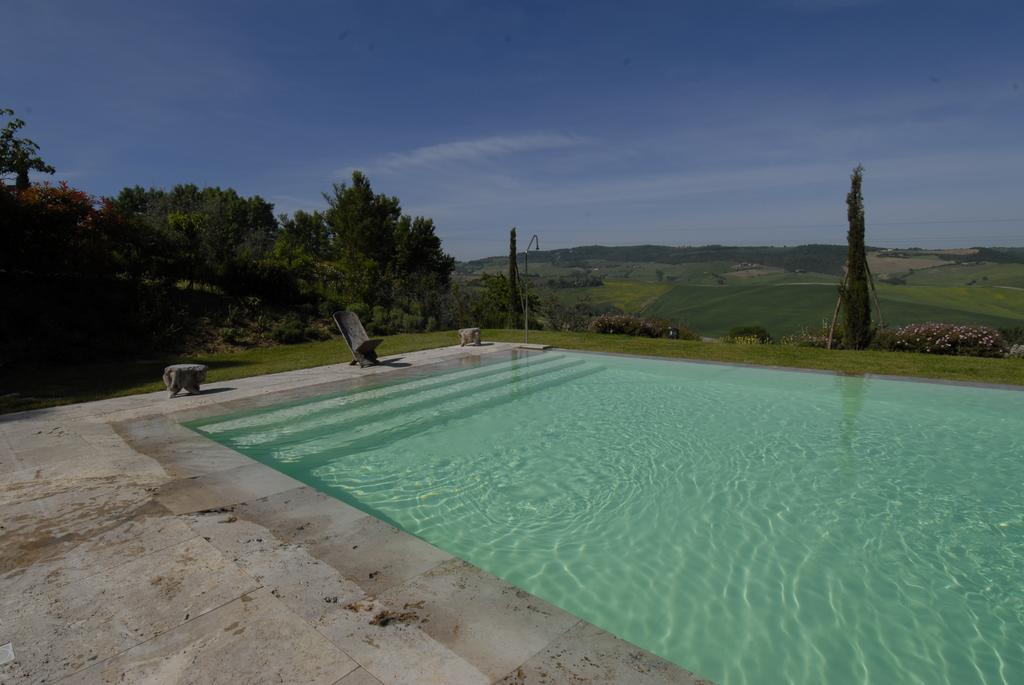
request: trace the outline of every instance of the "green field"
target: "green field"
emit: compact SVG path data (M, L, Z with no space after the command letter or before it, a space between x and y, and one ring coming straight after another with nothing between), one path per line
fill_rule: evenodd
M792 334L806 327L816 327L833 316L842 270L833 246L802 246L786 252L786 248L730 248L726 247L680 248L649 246L606 248L594 246L557 251L530 260L531 287L546 297L553 296L566 305L588 303L595 313L613 309L685 323L704 336L720 337L737 325L762 325L777 337ZM888 326L925 322L972 323L1003 327L1024 326L1024 255L1012 249L975 248L956 250L872 250L868 260L876 276L883 320ZM507 260L496 257L465 264L461 276L471 279L485 272L504 272ZM585 276L603 278L604 285L587 287L553 287L553 280Z
M1004 286L1024 289L1024 265L1016 264L995 264L991 263L973 264L951 264L915 271L906 277L907 284L924 286L928 285L943 286Z
M738 325L763 325L775 336L792 334L807 326L815 326L832 317L837 297L836 285L797 284L751 285L743 286L676 286L642 310L642 314L683 322L704 335L719 336ZM900 325L917 322L976 323L1000 327L1020 326L1024 320L1024 291L996 288L960 287L893 286L882 284L878 288L883 318L887 325Z
M638 312L643 311L674 288L671 284L663 283L636 281L606 281L604 285L585 288L562 289L557 293L565 301L570 303L576 301L589 300L591 304L599 308L609 305L626 312Z

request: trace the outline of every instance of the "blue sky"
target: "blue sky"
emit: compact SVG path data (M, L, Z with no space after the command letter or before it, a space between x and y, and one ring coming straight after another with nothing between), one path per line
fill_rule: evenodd
M407 212L434 217L446 248L460 259L503 253L511 225L540 236L542 248L590 244L789 244L845 241L845 197L851 167L864 163L868 242L884 246L1022 245L1024 237L1024 2L865 0L794 0L678 2L218 2L132 3L0 0L4 65L0 73L0 102L28 120L26 129L64 180L95 194L114 194L124 185L169 186L182 182L227 186L274 201L279 212L323 207L322 192L357 168L366 171L377 190L399 196Z

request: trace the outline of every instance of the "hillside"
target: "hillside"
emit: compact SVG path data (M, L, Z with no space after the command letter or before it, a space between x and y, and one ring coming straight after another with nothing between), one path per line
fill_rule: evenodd
M594 245L543 251L530 252L530 262L538 265L545 264L558 268L591 268L605 264L650 263L669 265L720 262L732 264L751 263L793 271L802 270L841 274L846 255L846 246L830 245L806 245L791 247L756 246L746 247L713 245L694 247L677 247L654 245L622 246L606 246ZM471 272L491 269L498 262L504 265L506 257L492 257L462 263L459 268Z
M568 305L581 303L596 312L615 311L647 315L686 323L704 335L719 336L738 325L763 325L775 335L785 335L820 324L832 316L846 253L845 245L809 245L790 247L735 247L727 246L675 247L644 245L622 247L588 246L530 253L529 283L535 291ZM869 264L876 278L883 316L888 326L925 321L984 324L999 327L1024 326L1024 249L980 247L950 250L890 249L869 248ZM471 285L483 273L504 273L507 269L506 257L493 257L458 264L457 276Z

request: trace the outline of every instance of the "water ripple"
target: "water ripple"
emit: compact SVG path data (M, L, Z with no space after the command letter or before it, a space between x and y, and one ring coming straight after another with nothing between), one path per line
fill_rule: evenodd
M557 382L545 383L542 365L527 373L473 370L463 387L487 389L488 403L472 411L470 396L448 390L431 401L432 381L381 394L380 418L370 403L339 398L268 412L266 425L255 415L221 421L215 438L339 497L387 517L411 532L639 645L725 685L752 683L1024 684L1024 393L761 370L565 354L549 365Z

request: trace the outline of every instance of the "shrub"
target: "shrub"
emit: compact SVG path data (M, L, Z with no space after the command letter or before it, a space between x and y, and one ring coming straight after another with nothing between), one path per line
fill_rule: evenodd
M748 335L742 335L740 336L728 336L724 341L732 344L751 345L756 345L767 344L762 339L756 336Z
M317 341L326 340L330 338L331 336L327 328L323 326L313 325L308 325L304 330L304 335L306 339Z
M739 338L755 338L755 342L765 344L773 342L773 338L764 327L757 325L752 326L740 326L732 328L728 333L727 339L731 342L740 342Z
M588 301L574 303L570 305L563 304L556 296L551 296L544 304L544 312L548 324L552 329L560 331L587 331L592 319L599 313Z
M218 332L219 339L227 344L239 346L244 345L248 342L242 330L233 326L227 326L221 328Z
M1001 328L999 330L1006 344L1011 346L1024 345L1024 326L1017 326L1010 328Z
M1006 354L1007 358L1017 358L1024 359L1024 344L1015 344L1010 347Z
M819 327L805 327L796 334L784 337L779 341L783 344L804 347L827 348L831 321L823 321ZM837 325L832 337L832 349L841 349L844 332L842 324Z
M668 337L669 329L673 327L668 321L655 319L646 319L630 315L616 314L605 314L595 318L590 322L589 329L593 332L611 334L622 334L654 338ZM700 337L694 332L684 326L678 326L679 339L690 340L696 340Z
M688 327L683 325L677 326L679 340L697 341L701 340L701 336L695 331Z
M883 349L918 352L934 354L991 357L1003 357L1007 347L998 330L987 326L932 323L906 325L888 332L880 339L880 346L884 345Z
M328 292L319 303L317 309L320 316L329 320L334 312L349 309L350 307L346 298L339 294L334 292ZM365 314L365 305L361 305L361 308Z
M277 324L271 331L271 337L275 342L287 344L299 343L305 340L305 328L301 322L296 318L290 317Z
M359 316L368 332L372 335L388 335L393 332L392 323L390 318L388 309L380 305L372 307L369 317Z
M299 295L296 281L287 266L274 260L234 259L225 264L219 274L218 282L225 292L237 296L254 295L271 302L280 303L291 303L296 301Z
M412 314L403 312L400 316L401 326L401 332L413 332L423 330L424 324L423 317L416 314Z
M892 351L897 349L896 342L898 338L897 333L898 329L888 328L877 328L873 334L869 349L876 350Z

